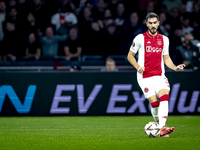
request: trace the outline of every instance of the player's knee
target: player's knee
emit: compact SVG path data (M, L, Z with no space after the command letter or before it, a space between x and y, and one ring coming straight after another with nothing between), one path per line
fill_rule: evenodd
M156 101L151 103L152 108L159 107L160 103L159 101Z
M164 95L159 98L161 103L162 100L163 101L169 101L169 96L170 95L166 94Z

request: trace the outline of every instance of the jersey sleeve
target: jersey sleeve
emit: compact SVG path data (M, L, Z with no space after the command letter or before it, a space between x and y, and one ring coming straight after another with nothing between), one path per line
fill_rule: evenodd
M165 36L163 37L164 41L164 46L163 50L162 55L168 55L169 53L169 41L168 37Z
M139 43L141 36L142 35L137 35L133 40L132 44L130 48L131 51L135 53L137 53L141 46L140 41Z
M51 19L51 24L56 25L57 21L58 23L59 21L58 17L59 19L59 14L57 13L53 15Z

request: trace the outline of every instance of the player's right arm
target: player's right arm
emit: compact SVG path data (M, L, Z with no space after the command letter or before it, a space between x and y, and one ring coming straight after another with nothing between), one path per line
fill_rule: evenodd
M134 39L129 51L127 58L131 65L135 67L135 68L139 73L143 73L145 69L144 67L140 66L137 62L135 58L135 55L140 48L141 46L139 42L137 42L141 40L140 39L141 35L139 35L134 38L136 39Z
M137 69L140 67L138 63L136 62L135 55L137 53L135 53L130 50L129 51L127 58L131 65L135 67Z

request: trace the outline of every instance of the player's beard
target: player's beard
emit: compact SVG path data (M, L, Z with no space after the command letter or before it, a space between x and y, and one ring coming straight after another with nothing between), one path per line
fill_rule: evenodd
M153 28L150 29L149 27L148 29L152 35L153 35L157 33L157 29L153 27ZM151 31L154 29L155 29L155 31Z

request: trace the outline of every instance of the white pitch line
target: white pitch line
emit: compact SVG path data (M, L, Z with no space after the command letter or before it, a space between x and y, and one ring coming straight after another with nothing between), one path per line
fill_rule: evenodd
M8 129L4 128L2 129L0 129L0 131L33 131L42 130L40 131L45 130L43 131L50 130L88 130L88 128L84 129L83 128L79 129L65 129L67 128L63 129L64 128L60 129L29 129L25 128L19 129L10 129L6 128ZM97 130L106 129L114 129L112 130L117 129L121 129L125 130L129 129L130 130L134 128L120 128L121 127L117 128L100 128ZM136 129L143 129L141 128L135 128Z

